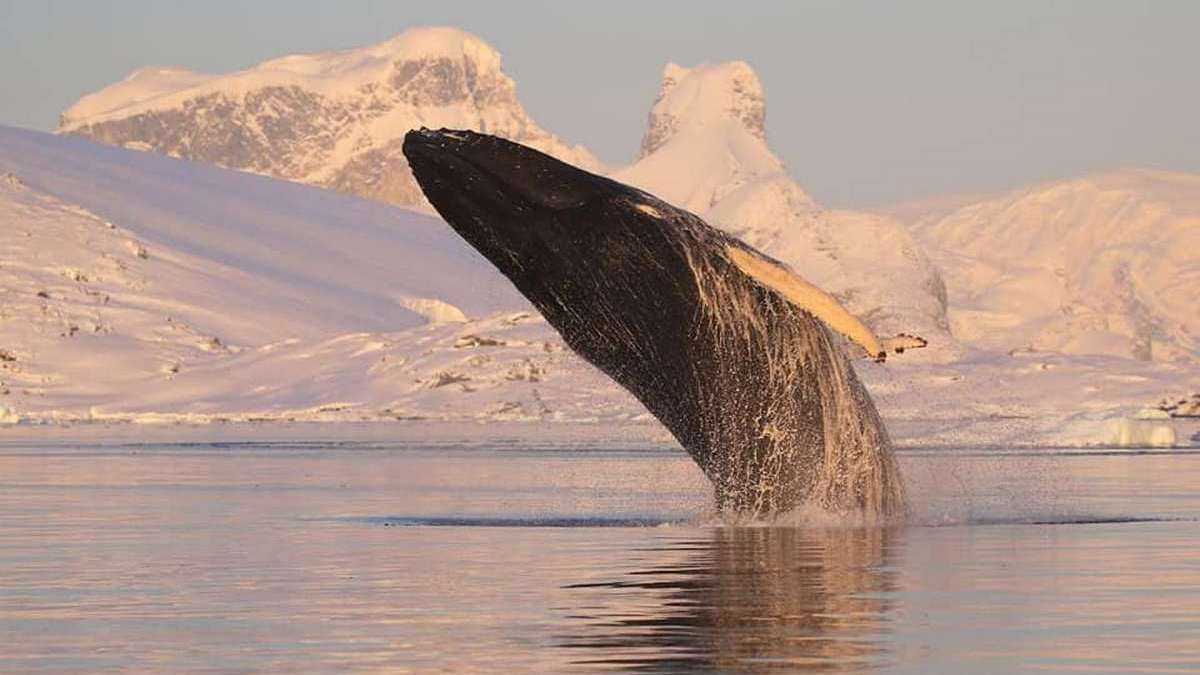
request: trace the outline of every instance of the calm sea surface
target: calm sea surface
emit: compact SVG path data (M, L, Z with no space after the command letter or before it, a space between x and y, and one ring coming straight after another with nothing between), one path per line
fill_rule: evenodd
M1200 671L1200 453L909 451L901 456L917 511L914 525L884 528L806 524L730 527L707 514L708 488L687 457L668 448L571 444L323 442L168 444L0 444L0 672L133 671L172 672L496 672L609 670L750 672L839 671L931 672Z

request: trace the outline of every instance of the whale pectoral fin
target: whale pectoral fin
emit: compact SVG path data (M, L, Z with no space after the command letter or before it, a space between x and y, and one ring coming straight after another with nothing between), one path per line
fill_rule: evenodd
M880 340L882 351L875 354L868 353L863 345L856 343L850 343L854 351L851 358L871 358L878 363L884 363L889 353L902 354L907 350L927 347L928 342L922 337L905 333L901 333L893 337Z
M917 349L927 347L928 341L919 336L903 333L893 337L885 339L881 341L885 351L894 353L901 354L908 349Z
M855 359L871 359L878 363L883 363L886 359L886 352L881 351L873 354L868 352L866 347L856 342L848 340L845 346L844 351L848 358Z
M745 274L760 284L774 291L797 307L811 314L864 350L867 356L881 362L886 359L887 349L861 321L842 306L833 296L810 283L788 268L750 252L734 246L726 246L726 253L734 264Z

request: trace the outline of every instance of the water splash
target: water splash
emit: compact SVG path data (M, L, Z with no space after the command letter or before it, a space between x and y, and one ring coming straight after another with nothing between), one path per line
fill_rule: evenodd
M686 224L695 244L682 247L699 298L693 336L713 358L695 360L694 383L701 391L699 450L687 446L716 487L719 505L755 517L815 509L841 517L851 514L872 521L895 519L907 513L905 490L887 433L874 405L845 356L842 343L821 321L752 280L725 256L711 253L728 248L710 240L724 237L710 228ZM752 438L752 448L737 447Z

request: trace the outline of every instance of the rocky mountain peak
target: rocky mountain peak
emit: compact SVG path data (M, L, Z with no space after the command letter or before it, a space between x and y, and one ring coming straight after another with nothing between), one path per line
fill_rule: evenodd
M909 358L950 359L959 349L946 327L945 287L940 275L901 224L889 218L822 209L785 170L784 165L769 148L765 136L765 97L762 84L750 65L740 61L687 68L671 63L664 68L661 91L650 113L639 160L613 174L617 179L636 185L701 216L713 224L786 263L805 278L833 294L879 335L914 332L931 341L933 348Z
M640 157L644 157L654 152L683 129L696 129L711 128L732 122L760 140L765 141L765 97L762 84L754 70L746 62L735 61L719 64L709 64L688 68L672 63L665 65L659 94L650 113L648 127L642 141Z
M336 189L397 204L427 208L400 150L404 133L419 126L469 128L510 138L592 170L601 164L581 146L569 146L538 126L520 104L514 81L502 71L500 53L478 37L456 28L428 27L411 29L383 42L362 48L279 57L245 70L222 75L201 75L173 68L144 69L111 86L85 97L63 113L59 131L91 138L104 143L180 157Z

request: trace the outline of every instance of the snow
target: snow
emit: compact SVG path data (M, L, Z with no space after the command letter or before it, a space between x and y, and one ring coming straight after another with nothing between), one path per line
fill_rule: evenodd
M423 298L401 297L398 301L401 306L422 316L430 323L460 323L468 321L467 316L457 307L441 300L434 298Z
M319 86L326 90L348 90L367 82L377 80L382 72L389 71L395 60L442 59L469 59L482 70L499 71L502 57L499 52L476 36L457 28L444 26L431 26L410 29L387 40L370 46L331 52L286 56L266 61L252 68L233 75L237 77L260 77L269 81L274 73L288 73L319 80Z
M672 204L702 215L731 191L758 177L775 175L783 170L783 164L767 148L763 129L765 108L762 86L754 72L745 63L735 62L687 69L670 63L665 67L660 95L651 111L649 126L642 143L641 154L637 162L613 173L617 180L644 188Z
M501 54L474 35L455 28L421 26L376 45L339 51L280 57L234 73L206 76L175 69L142 69L119 83L85 96L63 113L58 131L132 149L145 150L341 190L402 205L418 206L431 212L409 174L399 146L405 131L423 126L479 129L527 144L586 168L601 169L599 161L584 148L569 145L537 126L517 100L514 83L501 69Z
M5 128L0 135L0 169L17 173L28 187L25 201L41 208L75 213L83 219L77 228L112 223L118 229L100 228L91 236L112 238L112 256L128 259L130 268L170 266L187 281L167 292L171 303L191 307L211 306L218 297L226 326L237 339L256 339L280 326L264 326L257 316L272 314L287 326L289 336L322 335L334 330L394 329L424 324L425 316L404 306L404 298L438 298L473 316L524 303L478 255L436 219L366 201L262 177L241 175L201 164L101 147L79 140ZM99 264L82 253L70 266L86 270ZM45 205L34 197L43 191L62 203ZM420 251L420 255L397 255L405 250ZM226 297L237 297L237 303L225 304Z
M135 71L119 82L93 94L86 95L62 113L60 124L68 125L85 118L94 118L136 105L145 105L161 97L200 86L212 80L213 76L173 67L145 67Z
M1185 391L1197 378L1196 368L1183 364L1149 364L1131 359L1100 355L1072 355L1050 352L1018 352L1014 354L972 351L949 363L911 363L909 359L890 361L885 365L861 361L857 368L885 417L890 431L902 444L927 446L1050 447L1113 446L1120 441L1117 427L1124 418L1135 418L1144 407L1169 392ZM1164 424L1182 429L1179 419Z
M397 60L442 59L469 59L481 69L499 71L501 54L476 36L456 28L446 27L421 27L408 30L388 40L368 47L304 55L290 55L266 61L247 69L223 75L205 75L173 67L139 68L120 82L83 97L63 112L61 128L66 132L85 123L93 123L130 116L146 110L174 107L189 99L212 93L246 92L265 86L298 85L328 94L345 94L386 76Z
M975 347L988 350L1035 349L1081 354L1108 354L1146 360L1200 362L1200 318L1195 301L1200 278L1200 176L1148 170L1125 170L1016 190L924 216L910 207L911 227L944 273L950 293L949 319L955 335Z

